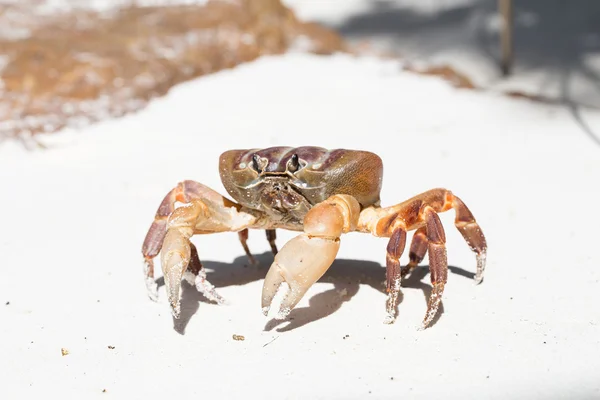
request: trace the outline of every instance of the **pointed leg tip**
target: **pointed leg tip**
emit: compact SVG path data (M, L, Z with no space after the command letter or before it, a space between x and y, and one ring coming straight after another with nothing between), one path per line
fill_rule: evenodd
M230 306L232 303L228 300L226 298L220 297L217 300L218 305L226 306Z
M148 297L153 301L156 302L158 301L158 286L154 278L154 269L152 259L144 258L143 267L143 271L145 279L145 284Z
M193 283L197 290L204 295L207 299L216 303L220 305L226 305L230 304L226 299L217 292L215 288L206 278L206 274L204 271L200 271L200 272L194 279Z
M154 302L157 302L159 297L158 294L158 286L153 278L147 278L145 284L146 282L146 286L147 294L150 300Z
M263 306L262 308L262 312L264 316L268 316L268 315L270 308L269 306Z
M437 313L437 309L435 312L428 312L426 316L422 322L417 329L419 331L424 331L430 328L433 321Z
M390 325L395 323L396 319L396 317L388 314L384 319L383 323L387 325Z
M423 320L422 326L422 330L427 329L435 318L439 311L439 306L440 306L445 285L442 281L434 284L428 303L427 311Z
M158 292L156 291L152 291L148 290L147 294L149 299L153 302L157 303L159 299Z
M477 265L477 269L476 274L474 280L477 285L483 282L483 277L486 265L486 260L487 256L486 251L482 251L482 252L476 255Z

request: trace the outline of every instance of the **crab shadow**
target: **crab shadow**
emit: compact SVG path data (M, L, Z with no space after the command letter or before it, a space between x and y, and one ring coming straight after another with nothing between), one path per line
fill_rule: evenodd
M378 263L364 260L336 259L332 265L319 282L333 284L332 288L314 295L309 300L309 306L294 309L285 319L280 320L272 319L267 322L264 329L268 331L275 329L279 332L287 332L331 315L340 309L344 303L350 301L358 292L362 284L366 285L382 293L382 307L385 307L386 296L385 267ZM240 286L253 282L263 280L273 260L273 255L269 252L254 256L259 263L253 266L245 256L236 258L232 263L225 263L213 261L202 261L207 273L207 278L217 289L232 286ZM174 329L179 333L183 335L187 326L191 319L198 311L201 303L216 304L206 298L187 282L183 280L182 284L181 307L181 314L179 319L173 319ZM422 290L426 306L433 286L423 280L429 273L429 267L425 265L416 269L402 281L402 289L415 289ZM474 274L459 267L449 266L450 272L474 280ZM444 311L442 303L436 316L430 326L434 325L439 319ZM157 281L159 287L164 286L164 280L161 276ZM402 290L399 296L398 305L403 301Z

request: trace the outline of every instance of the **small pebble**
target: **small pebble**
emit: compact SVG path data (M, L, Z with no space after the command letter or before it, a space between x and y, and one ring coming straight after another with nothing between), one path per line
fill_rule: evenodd
M239 341L244 341L245 339L246 338L242 335L238 335L234 334L232 336L234 340Z
M65 348L61 348L61 352L62 356L65 356L69 354L69 351Z

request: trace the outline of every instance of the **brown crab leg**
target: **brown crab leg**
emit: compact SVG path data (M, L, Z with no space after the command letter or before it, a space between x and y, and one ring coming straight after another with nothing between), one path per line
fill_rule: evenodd
M239 239L246 254L249 260L249 261L252 265L256 265L257 261L252 254L249 249L247 242L249 235L248 229L244 229L244 230L238 232Z
M276 230L274 229L267 229L266 232L266 236L271 248L273 255L277 255L278 251L276 244Z
M483 279L483 274L485 269L487 248L486 240L482 231L471 212L463 202L457 197L453 195L453 200L452 205L456 212L455 225L465 240L468 244L472 251L476 252L477 256L477 267L475 279L475 283L481 283Z
M403 278L414 270L424 258L427 252L428 244L425 227L421 227L415 232L413 236L409 253L409 262L407 266L402 269L401 274L402 278Z
M423 213L426 224L430 265L430 270L431 280L433 288L428 303L427 311L422 326L423 329L427 328L437 313L442 297L445 285L447 283L448 271L446 248L445 244L446 240L444 230L438 215L432 207L426 206Z
M395 310L400 289L401 281L400 257L401 257L405 247L407 233L403 225L401 225L394 229L387 246L386 263L387 292L388 296L386 307L387 316L384 322L390 324L395 320Z
M360 205L352 196L344 195L335 195L324 201L314 206L306 215L304 219L304 233L295 237L285 244L276 256L265 278L262 295L262 303L263 313L267 316L275 296L282 285L287 284L288 289L282 301L276 318L281 319L285 318L298 303L309 289L327 270L333 262L339 249L341 234L355 230L360 210Z

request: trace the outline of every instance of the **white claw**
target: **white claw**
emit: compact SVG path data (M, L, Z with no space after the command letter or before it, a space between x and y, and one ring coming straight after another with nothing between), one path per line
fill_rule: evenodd
M179 262L168 269L164 274L165 285L172 314L174 318L178 319L180 316L180 309L181 281L183 273L183 262Z
M327 270L333 262L339 249L339 240L317 237L310 237L302 233L288 242L275 257L274 261L265 278L262 296L262 305L263 313L267 315L275 296L283 283L287 283L288 289L281 303L276 319L284 319L297 304L308 290Z

